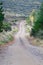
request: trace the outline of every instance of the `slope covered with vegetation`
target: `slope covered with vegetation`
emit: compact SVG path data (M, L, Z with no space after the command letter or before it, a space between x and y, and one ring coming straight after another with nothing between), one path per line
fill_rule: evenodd
M43 45L43 3L42 3L39 9L40 10L34 11L36 10L33 10L29 17L28 17L26 21L28 26L30 26L31 27L30 32L30 38L32 42L32 44L37 45L42 45L43 47L42 43ZM29 28L28 29L29 31ZM29 32L28 31L28 33L29 33Z
M43 0L1 0L3 1L3 5L5 9L5 11L10 11L11 13L11 11L18 14L23 14L27 16L28 14L29 16L29 14L32 10L33 9L38 9L40 5L41 2L43 2Z

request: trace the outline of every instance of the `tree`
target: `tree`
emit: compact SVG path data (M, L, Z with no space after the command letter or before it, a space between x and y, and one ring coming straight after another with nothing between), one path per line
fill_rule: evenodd
M28 25L33 26L33 24L35 21L36 10L35 12L34 8L31 13L27 18L26 20L27 24L30 24Z
M40 7L40 10L38 14L37 12L36 18L34 19L36 19L33 26L31 33L31 35L36 36L37 33L41 30L43 30L43 2Z
M0 32L4 31L3 30L3 22L4 18L3 9L3 4L4 3L0 2Z

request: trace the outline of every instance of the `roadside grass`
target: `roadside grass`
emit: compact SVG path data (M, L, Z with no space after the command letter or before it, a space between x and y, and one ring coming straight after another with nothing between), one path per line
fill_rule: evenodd
M11 31L6 31L8 32L2 31L4 32L0 33L0 45L2 45L10 42L14 40L14 36L16 32L17 33L18 32L18 28L16 28Z
M18 32L18 28L16 27L17 28L13 29L13 33L17 33Z
M12 33L10 31L9 35L8 32L3 32L5 33L0 33L0 45L5 44L11 41L13 41L14 38Z

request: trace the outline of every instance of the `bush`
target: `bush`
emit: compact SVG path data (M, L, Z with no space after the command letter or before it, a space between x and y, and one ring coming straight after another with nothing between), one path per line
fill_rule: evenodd
M18 32L18 28L14 28L13 30L13 34L14 33Z
M5 33L1 33L0 36L0 44L5 44L11 41L13 41L14 37L12 33L10 31L9 35L8 32L3 32Z
M8 38L10 42L11 41L14 39L14 38L12 34L9 34Z
M10 23L6 22L4 22L3 25L3 29L6 31L11 31L11 27Z

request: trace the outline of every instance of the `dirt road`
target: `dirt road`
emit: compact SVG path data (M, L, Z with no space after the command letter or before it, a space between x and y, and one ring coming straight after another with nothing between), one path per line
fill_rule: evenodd
M43 48L39 47L37 47L30 45L26 38L25 37L25 32L24 23L22 23L26 21L21 21L20 26L19 32L15 35L15 39L16 37L15 42L15 43L10 46L7 47L2 50L0 50L0 65L43 65Z

